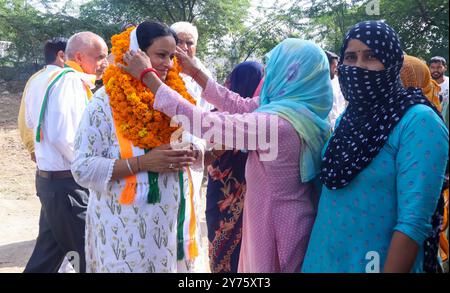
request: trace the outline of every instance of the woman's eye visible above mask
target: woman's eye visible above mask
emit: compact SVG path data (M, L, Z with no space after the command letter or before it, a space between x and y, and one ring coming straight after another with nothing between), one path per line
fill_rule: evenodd
M366 59L370 61L378 61L378 59L374 53L372 52L367 52L366 55Z
M172 59L173 61L173 59L175 56L175 54L172 54L169 56L171 61Z
M349 61L355 61L356 59L356 55L353 53L346 53L344 57L344 60Z

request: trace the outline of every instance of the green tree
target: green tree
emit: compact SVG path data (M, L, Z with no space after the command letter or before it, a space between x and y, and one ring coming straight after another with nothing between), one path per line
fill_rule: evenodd
M217 74L218 81L223 81L235 64L248 60L249 58L264 61L264 56L280 42L287 37L297 37L301 35L301 32L305 30L306 23L299 21L304 15L303 11L300 4L301 0L296 0L280 6L277 2L271 7L257 7L258 16L251 15L251 21L248 21L246 26L243 26L229 33L229 41L216 47L216 51L213 52L215 56L219 56L227 59L226 63Z
M380 18L384 19L398 32L402 42L403 48L408 54L420 57L426 60L435 55L439 55L444 56L448 61L449 51L449 40L448 36L449 28L449 0L408 0L394 1L382 0L380 7Z
M73 16L68 15L65 10L70 7L64 7L56 14L40 11L26 1L12 0L8 1L0 0L0 36L2 41L9 41L13 43L8 50L8 55L4 58L0 59L0 65L5 65L12 66L14 70L12 78L26 79L31 73L39 69L44 64L43 49L46 40L59 36L68 37L75 32L82 30L87 25L79 19ZM44 4L48 4L51 1L45 1Z
M75 13L73 2L67 0L65 6L57 11L54 7L60 7L60 0L37 0L48 12L39 11L27 1L19 0L0 0L0 40L13 42L9 56L0 60L0 65L7 64L16 68L37 67L42 63L42 48L46 39L56 36L68 37L76 32L86 30L96 32L109 43L111 36L119 31L122 24L130 22L138 23L144 20L157 20L170 24L179 21L193 22L198 28L200 37L197 50L200 58L211 57L222 60L217 66L220 81L224 78L234 64L253 58L262 60L265 54L286 37L293 36L316 41L323 47L338 53L347 30L354 24L362 20L379 19L387 21L399 34L405 51L426 60L433 55L442 55L448 59L448 0L380 0L380 15L367 15L366 8L370 0L293 0L282 5L277 3L272 7L259 9L259 16L249 15L250 0L132 0L128 1L110 0L93 0L81 6L79 14Z
M226 39L230 36L238 34L245 29L244 22L248 15L248 10L250 6L250 0L228 0L224 1L210 0L135 0L129 1L107 0L94 0L81 6L80 18L85 26L95 27L95 31L101 31L105 39L109 41L110 37L115 33L119 32L120 26L126 23L137 23L147 20L155 20L163 22L169 25L178 21L185 21L193 23L197 26L199 33L199 40L197 46L197 55L201 58L208 56L222 57L229 58L230 49ZM225 74L222 72L228 71L226 66L215 64L216 70L220 76Z
M398 0L394 1L388 0L379 0L379 15L367 15L367 5L374 2L369 0L361 1L350 1L312 0L310 6L306 12L311 21L307 31L310 38L314 38L323 43L325 48L339 53L340 48L345 34L350 27L358 22L366 20L384 20L396 30L399 35L404 50L409 54L417 56L426 60L433 55L441 55L448 58L448 38L449 24L448 17L449 11L448 0Z
M30 65L37 69L42 58L36 52L42 53L43 42L48 36L44 29L45 25L45 20L34 7L28 5L23 1L12 0L14 1L0 1L0 35L3 41L10 41L12 44L8 51L12 53L3 58L2 63L14 64L16 66L23 67L26 65Z
M208 54L210 50L208 45L215 46L219 46L224 36L243 27L243 21L246 17L249 6L249 0L229 0L225 1L209 0L133 0L129 1L109 0L94 0L81 7L80 17L84 23L93 25L98 28L103 27L108 39L112 34L112 31L118 32L121 25L129 22L138 23L147 20L155 20L163 22L169 25L178 21L185 21L193 23L198 27L199 33L198 53L200 56Z
M359 21L367 19L367 15L358 10L358 7L362 7L362 1L350 1L340 0L336 1L328 0L312 0L309 7L306 10L306 14L310 21L306 31L306 36L323 44L323 47L339 54L339 51L346 33L351 26Z

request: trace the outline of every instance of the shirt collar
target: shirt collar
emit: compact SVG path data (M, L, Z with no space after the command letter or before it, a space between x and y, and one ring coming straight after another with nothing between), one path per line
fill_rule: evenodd
M84 71L81 66L77 63L73 61L69 60L68 59L65 63L65 67L69 67L79 72L85 73L84 72Z

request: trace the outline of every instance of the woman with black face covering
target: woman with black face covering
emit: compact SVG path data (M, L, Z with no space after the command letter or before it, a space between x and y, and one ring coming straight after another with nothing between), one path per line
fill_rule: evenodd
M424 272L424 262L436 257L436 240L424 245L425 240L436 235L439 225L432 219L440 195L448 149L448 131L434 106L417 89L405 90L400 83L400 72L403 62L403 54L396 32L385 23L378 21L368 21L356 24L347 34L341 52L342 59L338 68L340 85L345 98L349 103L345 112L339 119L334 133L328 142L323 153L321 179L324 184L316 219L303 266L302 272Z

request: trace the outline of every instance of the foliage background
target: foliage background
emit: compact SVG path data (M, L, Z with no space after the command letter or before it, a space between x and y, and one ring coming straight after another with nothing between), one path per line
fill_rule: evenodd
M214 70L219 81L223 81L234 65L248 59L263 60L264 55L280 41L287 37L301 37L316 41L324 48L338 53L344 36L349 27L360 21L374 19L384 19L399 33L406 53L428 60L431 56L438 55L444 56L448 61L449 0L379 0L379 15L368 15L366 7L375 1L349 0L305 0L275 1L272 7L264 7L257 4L261 1L239 0L95 0L87 1L78 8L73 1L49 0L30 1L12 0L0 0L0 41L12 42L7 55L0 59L0 79L11 80L26 80L31 73L39 69L43 64L43 45L47 39L57 36L68 37L75 32L90 30L102 36L108 43L112 35L120 31L121 25L130 22L138 23L144 20L158 20L169 24L179 21L190 21L198 27L199 33L198 55Z

